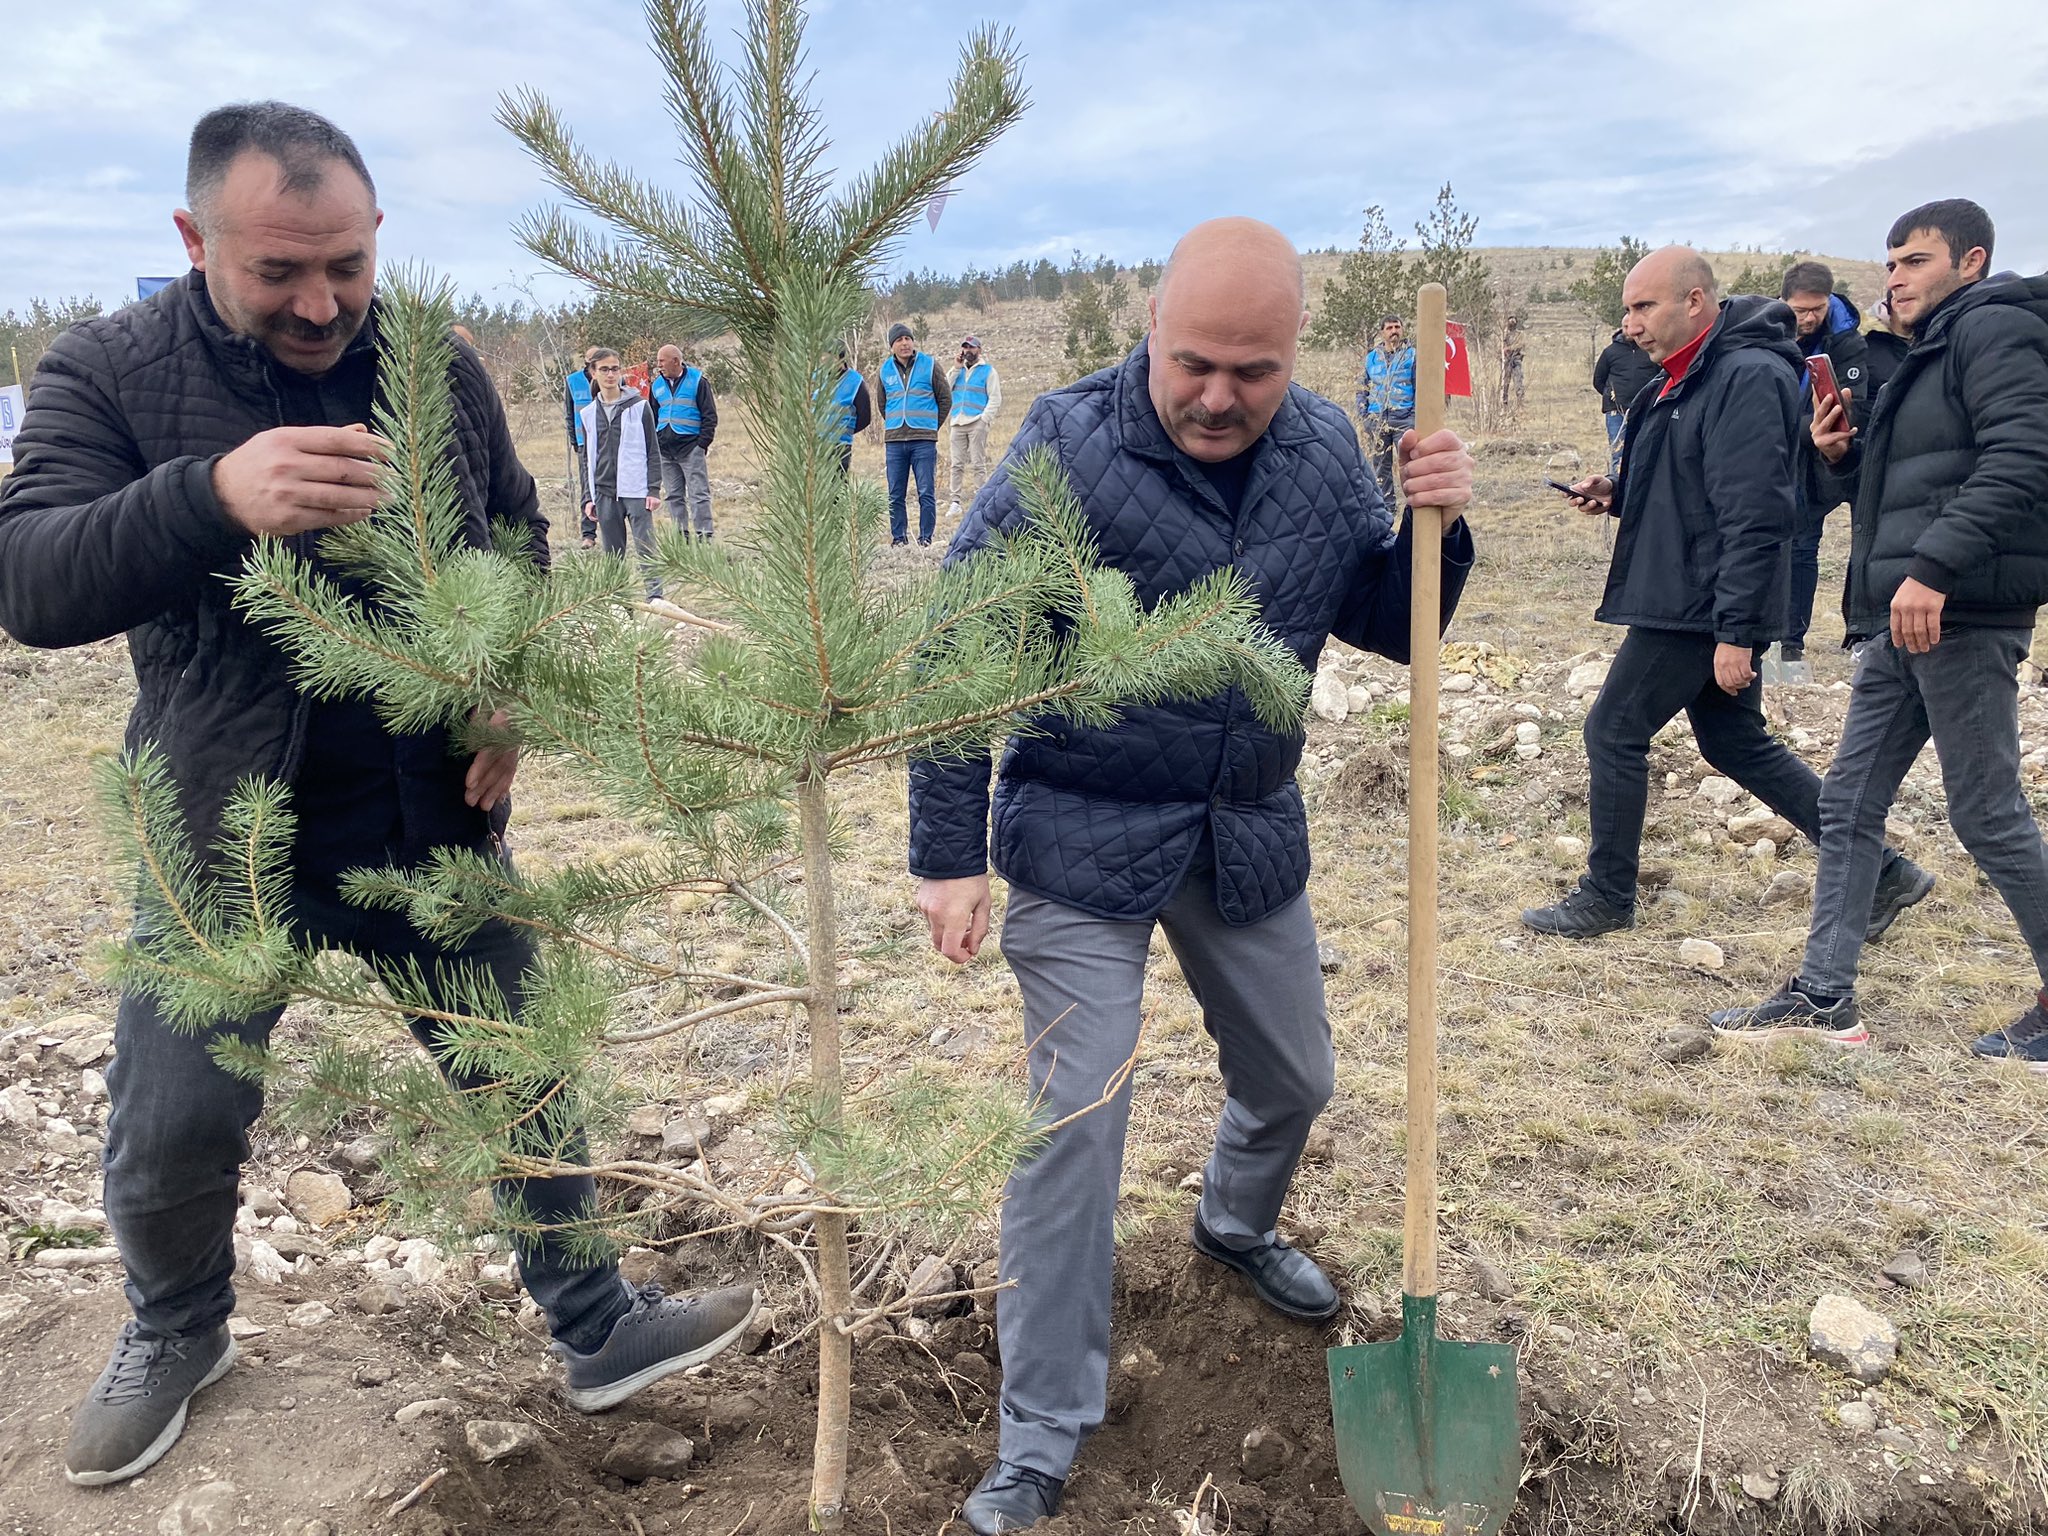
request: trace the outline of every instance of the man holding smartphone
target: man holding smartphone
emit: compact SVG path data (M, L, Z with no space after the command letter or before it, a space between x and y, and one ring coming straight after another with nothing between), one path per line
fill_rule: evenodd
M2030 651L2039 606L2048 600L2048 279L1988 275L1994 228L1983 208L1963 198L1925 204L1899 217L1887 236L1887 290L1893 318L1911 329L1912 341L1866 431L1852 427L1839 404L1819 412L1810 431L1816 452L1856 486L1844 620L1859 657L1843 734L1820 796L1820 852L1811 928L1799 972L1764 1002L1712 1014L1714 1029L1732 1038L1763 1039L1793 1032L1847 1045L1868 1043L1853 993L1862 939L1846 918L1882 880L1878 864L1885 817L1901 781L1930 737L1940 759L1950 824L2017 921L2045 986L2019 1018L1976 1039L1971 1051L2048 1072L2048 853L2020 782L2016 668Z
M1624 287L1624 329L1664 371L1664 384L1644 386L1630 408L1618 478L1591 476L1570 489L1585 512L1619 517L1609 579L1597 619L1628 628L1584 731L1590 769L1591 844L1587 874L1561 902L1521 913L1525 927L1561 937L1590 937L1633 926L1641 833L1647 808L1649 740L1682 709L1688 714L1702 757L1818 842L1820 778L1768 732L1755 660L1783 624L1786 587L1784 549L1792 529L1794 454L1800 364L1790 313L1782 303L1751 295L1720 300L1714 272L1696 251L1674 246L1650 253L1630 272ZM1876 886L1868 924L1872 938L1932 887L1932 876L1893 854Z

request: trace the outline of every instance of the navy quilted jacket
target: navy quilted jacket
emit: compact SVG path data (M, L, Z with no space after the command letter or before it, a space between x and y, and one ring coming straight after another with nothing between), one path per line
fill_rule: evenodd
M126 634L139 687L126 742L158 744L176 777L194 847L211 845L226 798L244 776L294 778L302 756L310 701L290 682L284 652L230 604L227 580L239 571L251 540L222 510L210 481L216 459L267 428L289 424L268 353L221 323L197 271L146 300L58 335L35 373L10 475L0 486L0 627L27 644L54 648ZM488 547L492 517L525 529L535 558L545 565L547 529L534 482L515 456L502 404L476 354L458 341L451 370L456 440L453 466L471 544ZM394 739L408 862L436 845L486 846L491 830L484 812L461 805L460 784L468 759L451 757L447 733L439 728ZM376 305L353 346L374 346ZM317 534L301 534L293 545L310 557Z
M1131 708L1108 730L1054 720L1004 746L991 819L987 757L912 762L910 871L923 878L959 878L985 871L991 842L996 867L1010 883L1101 917L1138 920L1158 913L1176 891L1207 830L1213 831L1219 913L1230 924L1256 923L1303 891L1310 866L1305 809L1294 775L1305 741L1300 729L1277 734L1258 723L1241 691L1233 689L1200 701ZM1004 460L965 518L946 558L959 560L1023 518L1007 467L1037 444L1052 444L1092 524L1104 562L1127 573L1147 607L1227 565L1245 573L1262 605L1264 622L1312 669L1328 635L1405 662L1409 619L1409 545L1405 528L1398 538L1342 410L1294 385L1256 450L1239 515L1232 517L1206 475L1172 445L1148 398L1149 355L1143 343L1121 364L1037 399ZM1472 561L1471 538L1463 522L1444 543L1444 614L1451 613Z

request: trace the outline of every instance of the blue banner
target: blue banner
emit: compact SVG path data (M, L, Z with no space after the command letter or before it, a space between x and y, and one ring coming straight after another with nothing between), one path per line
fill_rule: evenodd
M144 300L176 281L175 277L137 277L136 282L138 300Z

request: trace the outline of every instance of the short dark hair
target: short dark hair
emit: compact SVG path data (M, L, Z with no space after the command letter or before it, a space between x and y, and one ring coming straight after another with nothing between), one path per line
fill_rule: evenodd
M1952 262L1958 266L1969 250L1980 247L1985 251L1987 267L1994 247L1994 228L1990 216L1980 205L1968 199L1952 198L1926 203L1904 213L1893 223L1886 237L1887 250L1901 246L1915 234L1924 232L1940 235L1948 247Z
M1781 299L1788 299L1795 294L1832 296L1835 291L1834 275L1829 267L1822 262L1809 260L1794 263L1785 272L1781 286Z
M608 359L622 361L620 354L614 349L599 347L593 348L586 362L586 368Z
M1380 317L1378 324L1382 328L1389 324L1401 325L1405 323L1402 316L1394 314L1385 314Z
M226 105L208 112L195 124L190 141L186 186L186 205L203 224L233 162L245 152L257 151L277 160L282 172L281 190L303 196L321 187L330 164L339 160L360 178L374 202L376 194L373 180L354 141L330 120L309 110L275 100Z

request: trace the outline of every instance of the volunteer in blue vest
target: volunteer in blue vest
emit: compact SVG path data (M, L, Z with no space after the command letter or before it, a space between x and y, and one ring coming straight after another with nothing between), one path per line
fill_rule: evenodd
M879 364L875 387L875 403L883 418L885 431L885 460L892 544L900 546L908 542L906 498L910 476L914 471L918 480L919 545L931 545L936 521L936 448L939 426L950 410L951 393L948 381L929 355L921 351L909 326L898 322L887 333L891 355Z
M837 412L837 434L840 447L842 475L850 478L854 435L868 428L872 420L872 407L865 388L866 381L860 372L850 367L845 346L840 346L837 356L838 375L831 397L832 404Z
M1382 316L1378 342L1365 356L1361 384L1355 400L1366 434L1365 450L1370 460L1383 500L1393 501L1393 475L1395 448L1404 432L1415 424L1415 350L1405 342L1403 319L1396 315Z
M566 423L574 483L583 485L589 479L585 462L585 440L581 414L594 397L594 382L590 369L599 347L586 347L582 368L571 372L566 379L563 394ZM597 525L593 517L586 513L581 518L581 546L586 549L595 549L597 540Z
M605 553L624 556L628 525L645 574L647 596L651 601L664 593L654 565L653 515L662 502L656 487L657 444L653 409L638 392L622 388L623 365L617 352L599 348L591 365L598 396L579 414L587 447L584 516L597 520Z
M967 494L970 499L987 477L986 452L988 423L1002 404L1001 385L994 366L984 359L978 338L970 335L962 341L957 365L951 376L950 504L948 518L958 518L962 510L962 462L971 460L971 483Z
M714 394L701 369L687 364L680 346L667 344L658 349L656 374L650 379L649 402L655 411L662 490L677 529L708 540L714 535L706 456L713 446L718 420Z

